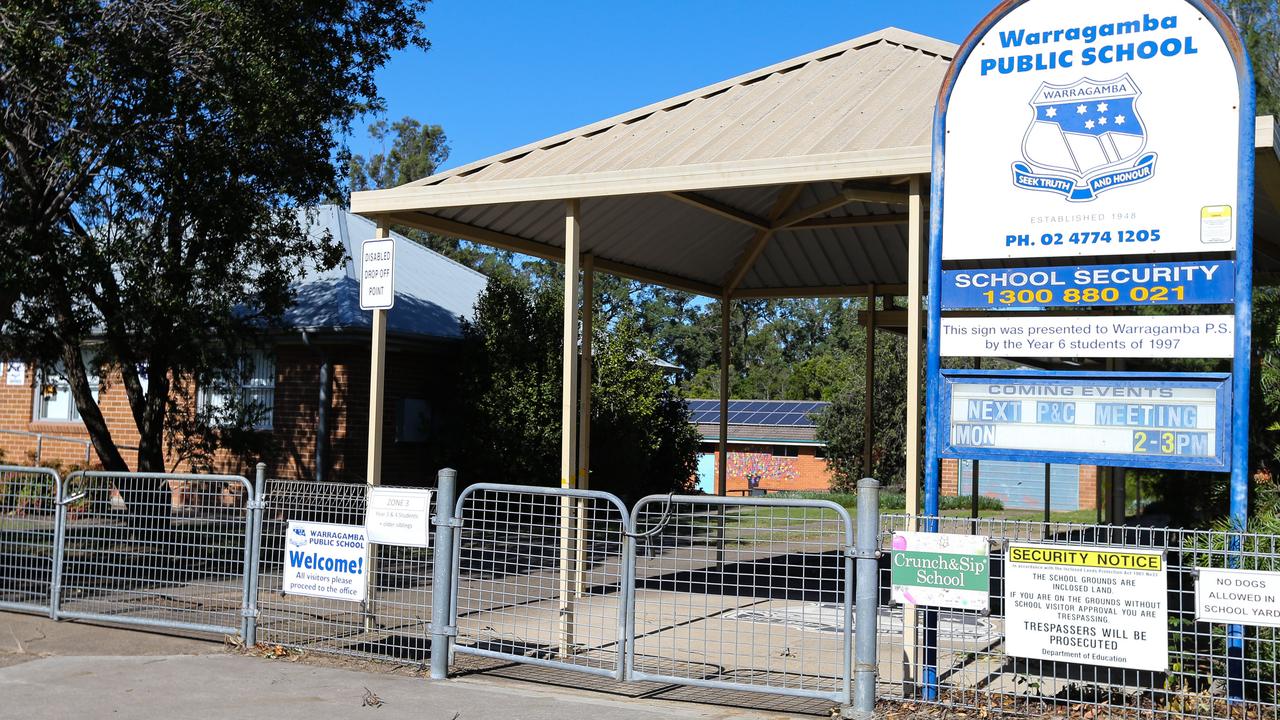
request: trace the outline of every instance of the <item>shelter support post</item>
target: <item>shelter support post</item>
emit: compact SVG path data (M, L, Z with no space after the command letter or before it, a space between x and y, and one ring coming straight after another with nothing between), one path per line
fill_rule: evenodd
M727 443L728 421L729 367L731 340L730 330L732 306L732 297L727 293L721 297L720 311L721 317L719 387L719 439L718 448L719 460L715 490L716 496L725 496L727 492Z
M727 495L728 431L729 370L730 362L732 302L732 295L726 291L721 298L720 312L721 316L721 342L719 388L719 422L718 463L715 494L722 497ZM719 568L723 560L725 533L725 505L717 505L716 559L715 567Z
M863 477L872 477L873 433L873 419L875 407L874 399L875 359L876 307L875 285L872 284L866 299L867 305L865 336L865 349L866 353L864 378L865 382L864 413Z
M907 372L906 406L905 512L911 517L906 528L914 532L917 528L914 517L919 511L922 448L921 397L921 363L924 335L924 315L922 303L925 268L924 219L921 176L917 175L909 179L908 208ZM918 679L918 613L915 605L904 605L903 679L906 696L914 695Z
M579 381L578 313L580 300L579 281L580 259L580 202L576 199L565 202L565 230L562 380L561 488L573 488L577 482L576 464L577 460ZM573 498L563 497L560 502L559 521L559 649L562 656L570 654L575 643L573 608L571 597L571 578L573 563Z
M372 315L369 408L366 482L371 488L381 484L383 437L387 316L388 309L374 309ZM370 556L367 560L368 571L366 575L365 626L366 631L372 631L376 624L375 589L377 585L378 568L376 546L369 544ZM376 222L375 239L386 239L390 237L389 225L383 219Z
M580 489L590 489L590 444L593 372L594 258L590 253L582 256L581 345L581 364L579 370L578 436L576 481L574 487ZM585 593L585 571L587 564L586 539L588 531L588 500L579 498L576 502L576 525L573 536L574 549L573 553L572 598L575 604Z

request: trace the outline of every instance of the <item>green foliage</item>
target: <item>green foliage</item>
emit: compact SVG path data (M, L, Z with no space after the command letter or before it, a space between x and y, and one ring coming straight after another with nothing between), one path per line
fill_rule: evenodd
M806 499L827 500L850 509L857 508L857 495L852 492L812 492L795 491L791 492L776 493L780 497ZM905 493L881 491L879 499L879 507L882 512L899 512L906 510L906 498ZM945 496L940 498L940 510L968 510L972 508L971 496ZM1004 509L1004 505L999 499L985 496L979 496L979 509L997 511Z
M351 190L356 191L386 188L402 185L432 175L440 164L446 161L449 155L447 139L442 126L425 124L406 116L389 127L385 119L369 125L368 131L370 138L384 145L389 132L394 133L390 150L372 155L367 159L360 155L352 156L349 163Z
M391 147L369 156L353 155L346 161L352 191L391 188L430 176L448 159L450 153L446 134L442 126L426 124L408 116L390 125L384 119L371 124L368 130L370 138L385 148L389 138ZM394 230L422 245L491 277L496 275L511 276L515 273L513 253L495 250L466 241L412 228L396 226ZM345 197L339 201L345 204Z
M875 353L876 374L874 387L872 423L873 433L870 474L888 488L902 488L905 482L906 392L905 340L897 335L883 334L877 338ZM864 466L865 404L865 382L849 382L832 404L818 419L817 437L826 443L827 462L834 474L833 489L845 491L852 490L859 479L868 475Z
M63 2L5 3L0 13L0 205L0 354L49 365L62 361L74 399L106 469L127 469L94 397L80 351L89 349L96 364L119 370L140 439L138 470L163 470L163 431L175 408L169 393L173 381L231 365L245 340L273 322L292 302L291 282L307 266L331 267L341 260L339 244L307 234L296 210L340 193L342 181L331 161L340 151L334 137L349 130L355 116L380 105L373 76L393 51L411 44L426 48L419 17L426 0L323 0L305 3L210 0L200 2L67 0Z
M460 366L460 395L455 411L461 416L442 460L455 465L469 482L485 481L537 485L558 485L560 477L562 288L558 282L493 277L477 305L475 319L464 324L465 346ZM631 317L623 317L613 323L601 322L594 333L590 488L611 491L630 499L650 492L689 491L696 468L697 433L689 422L687 407L661 370L648 361L654 350Z
M1257 115L1280 115L1280 10L1274 0L1218 0L1220 4L1237 26L1249 54L1254 75L1257 95Z

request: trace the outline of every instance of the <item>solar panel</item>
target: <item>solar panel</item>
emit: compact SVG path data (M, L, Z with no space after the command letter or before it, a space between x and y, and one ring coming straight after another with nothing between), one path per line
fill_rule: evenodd
M831 403L816 401L755 400L729 400L728 405L729 423L771 426L776 427L801 427L816 426L816 417L828 407ZM718 399L701 398L688 400L691 422L701 424L714 424L719 422L720 404Z

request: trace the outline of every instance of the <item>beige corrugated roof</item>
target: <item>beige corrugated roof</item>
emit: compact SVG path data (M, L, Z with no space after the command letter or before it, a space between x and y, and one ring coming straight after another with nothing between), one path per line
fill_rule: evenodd
M599 270L710 295L732 291L736 297L856 295L875 284L879 293L904 294L907 277L906 179L930 173L932 116L936 95L956 47L952 44L891 27L395 188L352 194L353 212L555 260L563 259L565 200L579 199L582 250L593 255ZM1258 198L1280 207L1280 188L1264 188ZM1280 170L1259 165L1259 181ZM1260 211L1260 233L1271 218ZM1259 148L1273 136L1260 130ZM759 242L762 228L772 228L767 241ZM1277 160L1268 143L1268 163Z
M805 157L928 145L933 97L956 47L952 44L894 28L889 28L798 57L411 183L422 186L705 165L714 163Z

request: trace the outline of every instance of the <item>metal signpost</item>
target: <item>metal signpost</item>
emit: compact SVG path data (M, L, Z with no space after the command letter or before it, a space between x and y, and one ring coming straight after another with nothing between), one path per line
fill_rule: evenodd
M961 45L940 91L934 122L930 243L924 515L935 517L939 508L940 457L1011 459L1124 467L1179 468L1231 474L1231 524L1239 532L1247 519L1247 445L1252 278L1254 99L1250 65L1232 23L1211 0L1151 0L1138 4L1103 0L1006 0L988 15ZM1038 367L1110 365L1114 359L1221 359L1224 373L1130 373L1111 371L941 371L943 358L1016 357ZM926 609L921 691L925 700L937 700L937 613ZM1243 628L1228 624L1228 694L1233 700L1242 697ZM1165 637L1144 637L1144 646L1111 655L1150 669L1163 671ZM1149 585L1150 602L1163 603L1164 575L1145 569L1097 569L1082 565L1074 573L1130 574L1135 586ZM1011 622L1006 640L1011 654L1044 658L1053 650Z

